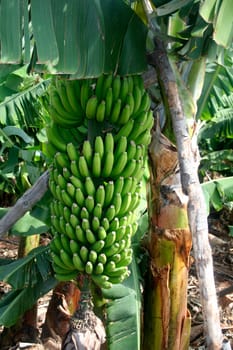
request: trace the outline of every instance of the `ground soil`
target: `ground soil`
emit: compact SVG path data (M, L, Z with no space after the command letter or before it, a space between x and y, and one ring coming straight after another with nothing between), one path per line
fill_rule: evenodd
M233 225L233 220L232 213L227 210L221 211L223 212L211 214L209 218L209 236L213 254L214 268L214 272L220 312L222 332L233 348L233 239L229 234L228 225ZM198 282L195 269L195 263L191 265L188 290L188 307L191 313L192 319L192 328L190 345L190 349L195 350L199 350L204 349L205 340L203 333L203 326L202 307L200 302L199 293ZM15 236L7 239L0 240L0 258L7 258L12 259L17 257L18 240ZM45 314L47 309L51 294L51 293L38 300L38 328L40 330L45 318ZM0 297L9 290L9 286L0 281ZM19 347L15 347L14 349L19 349Z

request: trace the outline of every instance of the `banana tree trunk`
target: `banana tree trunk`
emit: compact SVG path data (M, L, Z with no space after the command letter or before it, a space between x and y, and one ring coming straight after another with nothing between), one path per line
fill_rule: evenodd
M223 339L221 330L219 313L216 294L213 271L213 263L210 245L208 239L208 228L206 207L198 176L199 156L197 144L195 137L191 138L187 128L185 115L183 111L181 100L179 96L178 88L173 71L170 64L164 44L160 39L154 38L155 48L153 53L150 57L152 65L154 66L157 73L159 83L164 105L171 119L176 140L180 170L180 176L182 187L182 192L188 196L188 201L187 210L189 225L192 234L194 255L199 283L201 300L203 308L204 325L206 336L207 349L211 350L216 350L221 348Z
M189 261L189 257L192 241L190 231L188 226L187 209L187 197L182 192L176 147L161 133L158 127L153 137L149 152L150 160L150 190L148 202L149 206L150 230L148 244L148 250L150 254L150 269L145 290L145 315L144 350L186 350L189 346L189 341L191 320L187 307L187 290Z

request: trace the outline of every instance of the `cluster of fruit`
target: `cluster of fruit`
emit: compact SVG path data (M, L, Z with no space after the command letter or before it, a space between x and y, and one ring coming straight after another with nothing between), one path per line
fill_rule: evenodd
M137 208L140 201L141 181L143 174L147 147L150 141L150 131L153 125L153 115L150 109L150 99L143 86L143 80L138 76L122 77L109 75L103 75L95 80L76 81L60 79L53 83L50 91L51 101L51 115L52 121L47 130L48 141L47 150L53 160L49 184L53 199L51 205L51 213L52 231L54 235L51 245L54 271L58 280L69 280L75 278L79 272L89 274L95 283L102 288L109 288L114 283L121 283L129 275L128 266L132 260L131 238L137 228Z

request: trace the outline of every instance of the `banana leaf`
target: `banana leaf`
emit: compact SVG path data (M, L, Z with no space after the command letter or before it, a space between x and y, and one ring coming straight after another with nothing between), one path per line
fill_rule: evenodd
M109 300L106 306L105 313L106 311L106 328L108 347L109 350L116 350L129 349L140 350L140 339L141 335L140 331L141 327L141 305L140 278L136 258L134 258L130 266L131 273L130 277L121 284L116 284L110 289L102 290L103 297Z
M15 324L19 317L24 314L25 311L30 309L36 302L39 298L55 287L57 280L53 277L49 251L49 246L44 246L33 249L26 257L4 264L0 264L0 280L4 281L10 284L12 288L12 290L5 294L0 301L0 324L9 327Z
M78 78L98 76L104 72L106 73L118 71L122 74L130 74L144 71L146 67L145 50L147 30L143 23L124 1L96 0L59 0L30 0L2 0L0 6L0 34L1 52L0 59L3 64L7 62L16 64L22 61L26 64L31 58L30 69L34 69L64 74L75 74ZM30 51L34 47L33 54L30 59ZM125 66L126 61L131 63Z

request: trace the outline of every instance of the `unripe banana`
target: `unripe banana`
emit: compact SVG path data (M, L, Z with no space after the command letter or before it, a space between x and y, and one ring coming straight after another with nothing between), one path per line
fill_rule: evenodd
M100 220L102 216L102 205L99 203L97 203L93 210L93 216L95 216L99 218Z
M127 178L132 176L133 175L136 168L136 160L134 159L132 159L128 161L124 169L121 174L124 178Z
M74 202L71 207L71 210L72 214L73 214L78 217L80 214L81 209L79 205L78 207L78 204Z
M117 122L118 122L119 125L124 125L129 121L131 114L131 108L129 104L126 104L123 109L122 109L119 117Z
M72 214L70 216L70 222L71 226L75 229L77 225L81 224L80 223L79 218L76 216Z
M80 246L76 240L72 239L70 241L70 249L73 254L78 253L80 249Z
M134 104L135 106L134 98L132 92L128 93L128 94L126 98L126 105L129 105L130 109L130 116L133 114L134 110Z
M87 229L86 232L86 238L88 242L88 243L93 244L96 242L96 238L93 232L89 229Z
M121 207L118 213L118 216L122 216L126 214L131 203L131 201L132 197L131 192L128 192L127 194L123 196L122 201Z
M86 236L84 231L80 225L77 225L75 231L76 240L79 240L77 241L85 244L87 243Z
M112 231L116 231L119 227L119 218L117 217L115 217L111 222L109 226L109 230Z
M105 244L104 240L99 240L95 242L91 247L91 249L96 251L98 253L102 250Z
M80 180L81 179L73 175L72 174L69 178L70 182L72 183L75 188L79 188L83 191L84 189L83 182Z
M89 251L87 247L86 246L82 246L80 250L79 254L83 262L86 263L88 260Z
M60 254L58 255L53 252L51 254L53 262L60 267L64 269L66 269L70 271L71 270L68 266L68 269L65 263L64 265L64 263L61 259Z
M66 86L67 97L70 105L75 113L75 116L76 114L78 120L82 118L83 112L81 106L77 98L78 94L77 96L75 87L76 83L73 81L69 80L65 80Z
M95 185L91 177L86 177L85 180L85 188L87 195L95 197L93 196L95 196L96 188L95 190Z
M101 176L101 159L100 154L96 152L95 154L94 152L94 155L92 165L92 172L93 176L97 178Z
M106 240L105 239L107 235L106 231L103 226L100 226L98 229L97 233L98 239L102 240Z
M66 149L68 156L71 161L78 161L79 157L77 148L76 148L72 142L71 142L67 144Z
M74 271L64 274L59 273L55 271L55 275L54 276L57 280L62 282L63 281L68 281L75 280L77 277L77 273L78 272Z
M112 201L112 205L113 205L115 209L115 213L114 216L118 214L120 210L122 201L122 198L120 193L115 193L117 194L114 194Z
M82 223L85 222L82 225L83 229L86 229L87 222L88 223L88 227L87 228L89 228L89 221L88 221L90 216L90 215L86 207L82 207L80 214L81 220L82 218Z
M97 262L98 254L97 255L96 251L92 250L90 250L89 254L89 258L88 258L91 263L92 261L92 264L95 264L96 260Z
M124 77L121 82L120 97L120 99L122 100L123 104L125 100L127 95L129 92L129 86L127 77Z
M93 208L94 210L95 202L93 196L88 195L85 200L85 206L90 214L91 212L92 214Z
M109 248L116 240L116 232L114 231L112 231L108 233L105 239L105 248Z
M86 112L85 116L89 119L94 119L96 116L97 108L98 104L98 100L97 96L93 95L95 96L91 96L88 100L86 106Z
M84 80L83 79L81 87L80 96L81 106L84 112L86 109L86 105L89 98L90 92L90 80L88 79Z
M55 164L61 168L69 168L70 161L69 160L66 154L66 153L57 152L55 156Z
M60 173L57 177L57 186L58 184L61 189L66 189L67 183L67 182L61 174Z
M105 108L105 114L107 119L108 119L111 113L112 108L113 98L112 88L110 86L107 91L105 101L106 101Z
M48 126L46 128L46 132L49 144L52 144L52 146L56 151L65 152L66 150L66 142L64 142L64 138L63 140L60 133L60 129L59 125L54 122L53 122Z
M105 75L101 74L103 75L99 76L96 82L95 90L96 96L97 96L99 100L101 100L103 95L102 96L103 90L103 86L105 79Z
M111 203L114 191L114 182L112 181L108 181L105 185L105 197L104 206L106 207Z
M122 239L123 239L126 233L126 226L120 226L116 231L116 241L118 242Z
M108 132L105 137L104 142L104 146L105 152L113 152L114 150L114 141L113 134L110 132Z
M89 140L84 140L82 149L82 153L85 158L87 163L90 168L92 164L93 151Z
M112 171L111 177L114 178L118 177L123 171L127 163L127 152L122 152L117 159L116 164L113 170Z
M114 165L114 155L112 151L108 151L110 152L106 152L106 154L104 158L103 170L102 171L102 176L105 177L105 178L110 176Z
M93 264L89 261L88 261L85 266L85 272L90 275L92 274L93 270Z
M55 247L56 251L58 250L60 252L61 249L63 249L62 242L61 244L60 234L56 234L53 238L51 242L51 247Z
M150 130L146 130L136 138L135 141L136 144L142 144L146 146L148 146L149 145L151 141L151 137Z
M98 231L98 230L100 226L100 221L98 217L94 216L92 219L92 228L94 232Z
M114 218L116 210L115 211L115 207L114 205L110 205L107 209L105 213L105 215L109 221L110 222Z
M62 190L61 193L62 202L67 206L70 207L72 206L73 201L72 199L65 190Z
M94 274L98 275L102 275L104 271L104 267L103 263L99 262L98 262L94 269Z
M128 160L133 159L135 156L137 149L136 142L135 144L134 140L130 140L128 143L127 150L127 154Z
M116 124L120 115L122 102L121 103L121 99L117 99L116 102L114 102L112 110L109 118L111 123L115 124L115 122Z
M113 101L115 101L119 98L120 94L121 84L121 79L119 75L113 78L112 87L113 97Z
M120 261L121 257L121 254L117 253L111 256L111 260L116 264Z
M107 258L105 254L103 253L100 254L99 253L97 258L98 262L102 263L103 265L106 264L107 260Z
M128 268L125 266L121 266L123 267L114 267L116 268L109 271L108 272L108 276L111 277L119 277L126 274L128 272Z
M142 93L143 93L141 89L140 89L138 85L134 85L133 91L134 103L134 107L133 114L135 115L138 111L140 107L142 97Z
M79 188L77 188L76 191L75 195L76 203L80 206L78 207L82 207L84 204L85 198L81 189Z
M101 222L101 224L104 228L106 232L109 228L109 223L108 219L104 217Z
M78 271L83 272L85 270L85 266L83 262L78 253L74 253L73 256L73 263L75 267Z
M60 257L65 266L66 266L72 270L76 269L75 268L71 257L70 258L70 254L68 254L63 248L60 252Z
M101 288L108 289L112 287L112 283L108 282L109 277L105 275L101 274L94 274L96 275L92 275L92 279L96 285L100 287Z
M123 136L118 140L117 144L116 142L116 147L114 152L114 156L116 160L116 164L117 163L117 159L120 155L122 153L126 151L127 149L127 137Z
M69 180L72 175L68 168L63 168L62 170L62 174L65 179L68 180Z
M112 74L107 74L109 75L105 75L105 78L103 83L102 92L102 97L105 97L109 88L110 88L112 84L113 78Z
M80 155L78 164L80 173L82 177L86 177L90 176L90 172L89 171L87 162L85 157L83 156L81 156Z
M97 136L95 139L94 144L94 149L95 153L99 153L101 159L103 158L104 150L104 144L103 140L101 136Z
M129 93L132 93L134 85L134 81L132 76L129 76L127 77L128 81L128 87Z
M116 269L116 265L114 261L110 260L111 261L108 261L104 267L104 272L106 275L110 275L108 274Z
M116 193L121 193L124 186L124 178L125 177L121 176L117 178L114 184L114 197Z
M134 121L133 119L129 119L129 120L125 125L121 126L117 133L114 137L114 141L117 142L118 142L121 137L124 136L128 137L130 134L134 127Z
M74 229L68 221L65 225L65 232L67 236L71 239L77 240L76 239L76 234Z
M66 188L67 194L72 198L74 198L75 197L76 189L74 185L72 183L68 182Z
M112 246L106 249L104 249L104 254L107 256L105 257L110 257L115 254L118 253L120 246L121 245L117 242L115 242Z
M66 88L63 81L61 80L57 80L57 86L58 92L61 102L62 105L64 110L70 115L74 114L73 113L73 110L68 100Z
M68 237L64 234L61 234L61 241L63 249L69 254L71 254L70 245L70 241Z
M95 199L96 203L98 203L102 206L104 205L105 201L105 190L103 185L99 185L96 191L95 195Z
M70 166L71 172L75 177L80 178L81 176L78 165L78 162L74 161L71 161Z
M96 119L97 121L102 123L104 121L105 117L105 100L102 100L100 104L97 107L96 115Z

